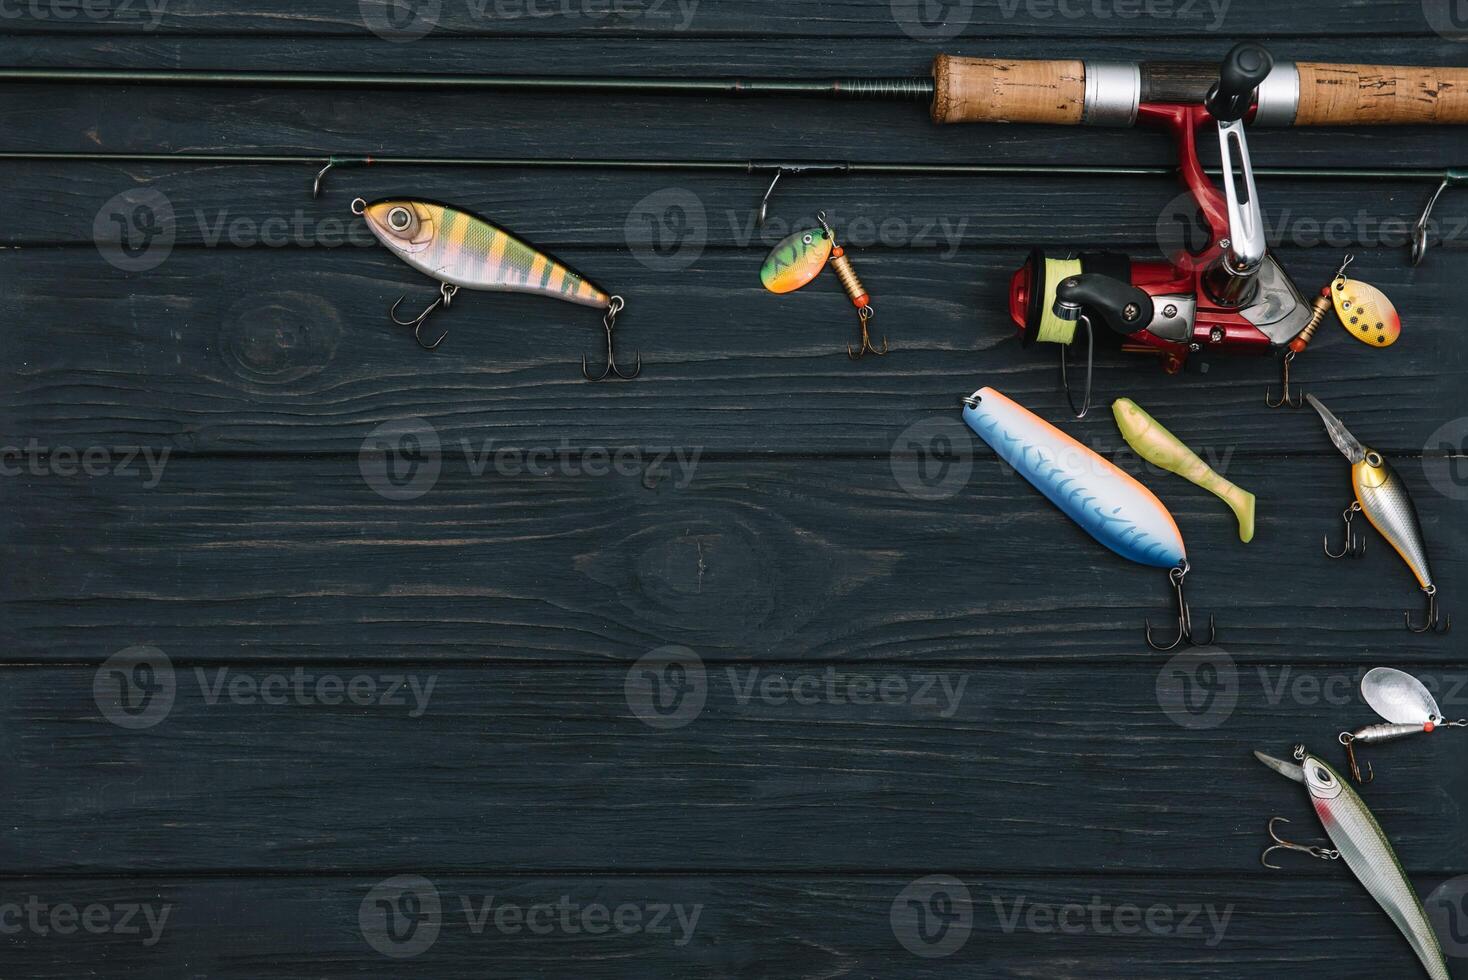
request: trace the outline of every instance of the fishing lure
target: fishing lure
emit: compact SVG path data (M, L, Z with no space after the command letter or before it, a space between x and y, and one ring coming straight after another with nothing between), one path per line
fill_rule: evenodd
M1419 517L1405 483L1380 453L1361 444L1340 421L1311 394L1306 398L1320 415L1332 442L1352 464L1352 478L1356 499L1343 512L1347 540L1339 553L1331 552L1326 538L1325 553L1330 558L1358 558L1365 554L1366 540L1353 532L1352 522L1355 515L1361 512L1397 552L1412 572L1428 601L1426 621L1422 627L1412 626L1410 613L1405 615L1406 627L1414 633L1447 632L1451 624L1450 615L1439 624L1438 590L1432 579Z
M1298 408L1305 406L1305 398L1290 396L1290 367L1296 357L1307 349L1327 315L1333 307L1342 326L1355 338L1376 347L1388 347L1399 338L1401 331L1400 317L1391 301L1378 289L1366 283L1348 277L1344 271L1354 262L1354 255L1347 254L1343 263L1330 284L1322 288L1313 302L1311 315L1298 335L1289 343L1282 362L1282 394L1276 401L1267 390L1266 405L1271 408L1289 407Z
M779 294L789 293L804 287L814 280L827 265L835 271L848 297L857 311L861 326L861 344L855 351L848 345L848 356L855 361L867 354L884 355L889 352L885 337L881 351L871 345L869 326L875 314L868 292L857 275L843 247L836 243L835 235L823 210L817 216L822 228L796 232L775 246L761 266L761 281L769 291Z
M1180 440L1130 399L1120 398L1113 403L1113 413L1118 427L1124 439L1141 458L1179 476L1219 497L1232 509L1238 521L1240 539L1247 544L1254 537L1256 497L1227 480L1212 469Z
M1361 684L1362 696L1375 712L1386 720L1386 724L1369 725L1352 732L1342 732L1338 738L1345 748L1352 774L1356 781L1364 785L1374 781L1374 770L1368 761L1367 776L1363 777L1355 755L1355 743L1371 745L1395 740L1420 733L1430 733L1441 727L1468 727L1468 719L1446 720L1432 694L1417 678L1398 669L1379 667L1366 672Z
M1178 605L1178 637L1166 647L1155 642L1149 621L1146 636L1149 647L1165 653L1186 641L1199 646L1213 643L1217 634L1210 616L1210 638L1202 645L1193 638L1190 610L1185 600L1183 582L1190 569L1184 541L1170 512L1149 489L1096 453L994 389L986 387L963 399L963 420L988 445L1093 538L1122 557L1149 566L1168 569Z
M1269 834L1274 843L1260 855L1265 868L1280 869L1267 861L1270 853L1281 849L1305 853L1322 860L1342 860L1403 933L1432 980L1450 980L1441 948L1421 902L1406 875L1386 835L1360 797L1323 760L1307 752L1303 745L1296 745L1293 755L1297 763L1286 762L1256 751L1254 756L1267 767L1306 787L1315 811L1335 848L1313 847L1286 842L1275 833L1274 824L1289 820L1276 816L1269 821Z
M426 320L441 307L449 307L460 289L529 293L605 310L604 325L607 344L607 367L600 376L592 376L583 356L583 374L588 380L600 381L614 375L626 381L636 377L641 371L640 353L633 372L625 374L616 362L613 347L613 332L617 315L626 305L622 297L611 295L556 260L479 217L450 206L417 199L391 199L370 203L359 197L352 204L353 214L363 217L374 236L406 263L440 282L440 297L412 321L399 319L396 312L404 300L400 298L390 310L391 319L400 326L413 327L415 339L427 350L437 349L447 334L428 344L420 334Z

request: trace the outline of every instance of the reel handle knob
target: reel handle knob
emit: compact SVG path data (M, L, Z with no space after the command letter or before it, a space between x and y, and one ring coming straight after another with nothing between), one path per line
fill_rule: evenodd
M1220 122L1232 122L1242 119L1252 106L1256 90L1270 74L1274 65L1274 58L1264 46L1253 42L1242 42L1234 47L1226 57L1221 67L1219 80L1211 89L1205 101L1205 106L1213 117Z
M1100 319L1109 329L1124 336L1133 334L1148 326L1152 322L1155 312L1153 300L1145 291L1126 282L1098 273L1087 273L1065 279L1057 286L1053 313L1058 317L1069 320L1077 320L1083 311L1094 318Z

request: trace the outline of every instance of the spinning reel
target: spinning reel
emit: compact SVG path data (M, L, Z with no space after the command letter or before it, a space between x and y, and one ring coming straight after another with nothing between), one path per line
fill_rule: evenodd
M1037 341L1061 344L1062 379L1069 399L1065 346L1074 342L1080 326L1086 330L1088 348L1086 391L1081 409L1070 403L1079 419L1089 409L1095 333L1125 350L1157 355L1168 374L1180 371L1192 355L1207 352L1268 355L1289 345L1308 325L1314 311L1268 249L1244 127L1245 120L1256 116L1255 93L1273 69L1273 57L1258 43L1238 44L1225 59L1218 79L1202 104L1142 103L1137 107L1137 120L1169 130L1178 144L1180 179L1189 190L1209 231L1206 248L1196 253L1181 249L1167 261L1139 261L1118 253L1093 252L1054 257L1037 248L1010 281L1010 312L1027 348ZM1217 124L1224 187L1221 193L1203 169L1196 143L1199 132Z

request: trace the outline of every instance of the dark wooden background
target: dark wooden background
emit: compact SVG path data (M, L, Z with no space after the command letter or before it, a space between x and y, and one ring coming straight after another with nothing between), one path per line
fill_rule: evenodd
M1179 479L1140 469L1188 536L1195 612L1218 617L1222 660L1172 662L1141 644L1143 618L1167 619L1164 576L1111 557L957 427L956 396L991 383L1054 421L1066 418L1051 354L1021 351L1003 312L1008 276L1032 243L1159 253L1157 225L1178 191L1166 179L804 178L786 181L772 208L780 220L895 221L884 241L853 250L895 352L854 364L841 353L856 324L832 278L787 298L757 288L766 242L748 232L764 179L684 174L403 169L340 172L313 202L307 166L10 162L0 163L0 312L9 326L0 405L5 446L39 446L40 470L3 478L0 901L171 907L160 941L129 933L0 932L0 975L199 977L1405 977L1419 974L1406 944L1344 868L1286 855L1283 873L1258 866L1268 816L1290 816L1294 840L1320 837L1300 789L1257 765L1251 749L1283 755L1299 740L1336 759L1335 733L1374 720L1353 687L1362 669L1396 664L1438 682L1449 715L1465 715L1463 635L1413 637L1400 623L1421 597L1379 537L1363 562L1328 563L1319 544L1350 497L1347 468L1312 413L1264 409L1273 361L1215 361L1207 373L1168 378L1149 363L1102 355L1094 416L1065 428L1109 455L1123 449L1105 401L1128 394L1259 496L1259 536L1245 547L1221 503ZM1432 32L1420 0L1343 4L1234 0L1223 16L1179 2L1130 18L1122 6L951 5L968 26L950 41L910 36L887 0L702 3L692 17L594 16L595 2L481 20L452 0L427 39L390 44L363 27L371 2L170 0L158 22L39 3L5 8L0 63L25 66L591 74L918 75L936 53L1212 60L1248 36L1290 59L1465 64L1468 48ZM1045 163L1168 163L1173 149L1158 133L1007 127L940 129L901 104L26 84L0 99L0 149L15 152L383 154ZM1407 326L1395 348L1373 352L1328 324L1297 374L1365 440L1390 454L1417 498L1447 608L1468 616L1463 285L1468 198L1449 192L1438 211L1449 240L1414 270L1400 242L1429 185L1265 180L1261 190L1282 256L1308 295L1353 251L1359 274L1395 297ZM438 321L449 341L429 355L384 317L392 298L427 303L433 286L379 247L330 246L354 195L442 198L482 211L629 298L621 335L647 366L635 384L586 385L575 362L601 340L593 312L530 298L467 294ZM1468 871L1464 735L1452 732L1373 752L1381 776L1366 794L1423 896ZM1258 165L1444 166L1468 163L1468 130L1262 131L1251 144ZM460 903L702 905L693 936L474 933ZM435 684L428 708L211 701L198 676L259 678L300 668L338 678L408 674ZM826 672L965 685L958 707L743 700L728 675L789 678ZM692 482L665 468L609 476L476 473L461 445L496 448L699 452ZM443 900L441 935L413 959L380 955L358 921L375 885L400 875L424 876ZM665 731L640 722L625 689L637 660L669 644L692 649L705 667L706 707L690 725ZM1224 936L1006 927L1008 910L1090 904L1233 912ZM93 683L108 656L140 644L168 656L178 689L168 716L144 731L114 726ZM421 418L441 440L441 476L424 496L390 501L363 476L361 452L377 427ZM893 901L931 874L963 881L972 934L948 957L915 956ZM94 236L160 193L173 207L176 241L157 268L132 273L106 261ZM667 270L629 233L659 201L697 198L706 242L685 269ZM58 451L169 451L163 476L57 474ZM307 230L282 246L253 238L262 221L299 219ZM954 250L923 229L964 220ZM1165 694L1175 681L1196 698L1196 720ZM1333 219L1349 229L1316 246L1310 230Z

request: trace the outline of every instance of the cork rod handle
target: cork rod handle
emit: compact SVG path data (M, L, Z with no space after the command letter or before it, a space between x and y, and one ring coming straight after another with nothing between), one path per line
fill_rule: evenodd
M1338 64L1299 63L1300 95L1295 124L1302 126L1412 124L1468 124L1468 68L1440 67L1404 67Z
M1083 61L1075 60L1047 61L1020 61L939 55L934 64L935 93L932 108L933 120L938 123L991 122L1043 123L1079 125L1083 119L1086 86Z

